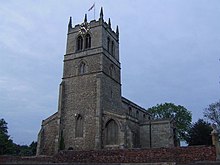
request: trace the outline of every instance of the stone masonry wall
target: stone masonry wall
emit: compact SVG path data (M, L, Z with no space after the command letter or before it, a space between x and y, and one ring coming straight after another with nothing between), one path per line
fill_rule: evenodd
M165 120L163 121L158 121L160 122L154 121L152 123L152 147L173 147L174 145L174 141L173 137L174 137L173 133L173 129L171 129L172 124L171 124L169 120Z
M58 115L56 112L55 114L51 116L47 119L42 122L42 126L41 130L39 134L38 141L37 154L42 155L52 155L56 153L55 148L57 142L56 140L58 136L59 132L59 122Z
M94 163L143 163L166 162L189 163L190 163L198 161L202 161L206 160L211 161L215 161L216 157L215 151L215 147L201 146L196 146L192 147L188 147L166 148L143 149L129 150L108 150L86 151L67 151L61 152L54 156L55 158L55 162L74 162L83 163L87 162Z
M160 121L156 121L146 122L140 126L140 137L141 147L144 148L148 148L150 147L150 143L153 148L166 147L173 147L174 145L174 137L173 133L172 124L170 121L171 120L162 120ZM150 134L150 130L151 128L151 132ZM150 138L151 135L151 140Z
M216 161L215 146L195 146L193 147L187 147L167 148L147 149L125 150L107 150L85 151L64 151L57 154L52 157L20 157L4 156L0 156L0 164L9 163L19 162L26 163L45 163L49 162L58 163L103 163L145 163L168 162L174 162L183 164L187 164L199 161Z
M93 128L95 124L95 120L96 100L96 75L90 74L87 75L84 75L67 79L63 80L65 81L65 97L63 102L62 119L62 128L65 146L66 150L67 149L71 147L75 150L90 149L94 149L95 133L96 129L90 129ZM83 122L83 136L81 137L76 137L76 133L75 131L76 125L77 115L81 115Z

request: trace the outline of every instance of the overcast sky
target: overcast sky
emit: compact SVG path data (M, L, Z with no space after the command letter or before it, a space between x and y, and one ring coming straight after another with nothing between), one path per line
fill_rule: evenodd
M120 35L120 54L122 82L122 92L123 96L146 108L162 103L171 102L177 105L181 105L192 111L193 117L193 121L203 117L203 109L207 107L210 103L217 102L220 98L220 64L219 60L220 56L220 0L122 0L118 1L114 0L96 0L95 14L97 20L99 16L100 7L104 6L104 17L106 22L110 16L113 29L116 29L116 25L119 25ZM4 118L8 123L9 133L14 141L19 144L30 144L32 140L37 140L37 134L41 125L41 121L57 111L58 87L62 77L63 59L65 53L68 18L72 16L74 25L82 22L86 12L89 20L95 19L93 11L87 12L95 0L89 0L85 1L79 0L40 0L36 1L32 0L6 1L1 0L0 8L0 118Z

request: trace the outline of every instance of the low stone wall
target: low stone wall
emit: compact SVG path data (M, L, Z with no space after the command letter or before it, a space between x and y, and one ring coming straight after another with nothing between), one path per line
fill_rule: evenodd
M39 157L33 156L26 157L14 156L0 156L0 165L3 164L32 164L36 163L39 164L52 163L54 162L54 158L50 156L37 156Z
M22 157L4 156L0 156L0 164L14 163L21 164L36 164L67 163L104 163L102 164L111 163L146 163L169 162L175 162L178 164L187 164L200 161L215 161L216 159L215 146L197 146L195 147L185 147L165 148L143 149L137 149L129 150L125 149L117 150L103 150L81 151L63 151L57 154L52 157L47 156L33 157Z
M195 146L197 147L186 147L164 148L144 149L122 150L105 150L83 151L63 151L59 153L54 156L55 162L69 162L67 163L73 162L84 163L88 162L93 163L143 163L166 162L189 163L190 163L198 161L216 161L215 147L199 146Z

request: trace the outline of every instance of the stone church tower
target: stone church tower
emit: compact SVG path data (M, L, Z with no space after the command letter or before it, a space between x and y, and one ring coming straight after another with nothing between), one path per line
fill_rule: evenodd
M72 27L72 22L71 17L69 22L68 29L66 52L64 56L64 63L63 76L59 91L59 95L58 112L48 118L42 122L42 127L39 133L38 140L37 155L51 155L61 150L86 150L97 149L147 147L152 146L153 142L153 135L152 131L154 126L160 129L166 128L167 131L165 136L173 136L173 134L170 121L150 121L150 114L144 109L125 98L121 97L121 71L119 59L119 31L117 26L116 31L112 30L110 19L107 24L103 18L103 10L101 9L99 21L94 20L88 23L86 14L83 23ZM173 140L164 140L167 146L173 146Z

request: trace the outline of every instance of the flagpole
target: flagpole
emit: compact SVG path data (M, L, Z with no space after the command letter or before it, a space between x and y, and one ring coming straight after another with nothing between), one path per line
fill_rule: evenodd
M90 7L88 11L91 11L93 8L94 14L94 21L95 19L95 1L91 7Z
M94 4L94 21L95 19L95 9L96 7L94 2Z

